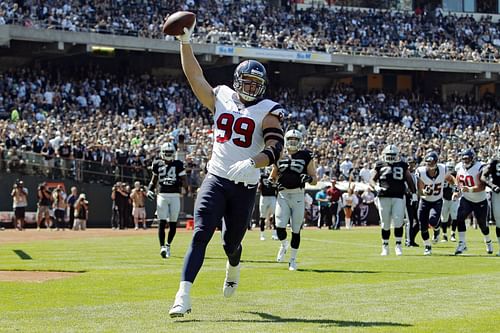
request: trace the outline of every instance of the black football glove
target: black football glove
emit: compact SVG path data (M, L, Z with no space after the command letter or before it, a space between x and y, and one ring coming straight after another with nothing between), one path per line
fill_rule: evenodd
M495 186L492 187L492 191L496 193L500 193L500 187L495 185Z
M312 182L312 177L310 175L306 174L301 174L301 176L300 176L302 184L308 183Z

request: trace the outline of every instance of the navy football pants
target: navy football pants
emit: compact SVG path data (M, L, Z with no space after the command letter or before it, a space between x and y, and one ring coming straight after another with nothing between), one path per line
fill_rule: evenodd
M204 179L196 198L195 207L195 225L194 232L191 244L187 251L184 261L184 265L181 277L181 281L186 281L193 282L202 266L204 260L206 248L217 227L223 218L222 229L223 246L231 265L236 266L239 262L241 254L241 242L245 234L251 218L255 202L256 192L257 185L247 187L241 183L237 184L227 179L209 174Z

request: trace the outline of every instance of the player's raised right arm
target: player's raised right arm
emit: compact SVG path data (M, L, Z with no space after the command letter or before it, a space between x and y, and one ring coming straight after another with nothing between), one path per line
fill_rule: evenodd
M206 107L213 112L215 108L215 97L211 86L205 78L202 70L193 52L190 42L190 37L196 23L196 21L190 29L184 28L185 33L178 37L181 42L180 50L182 67L188 81L194 93L200 102Z

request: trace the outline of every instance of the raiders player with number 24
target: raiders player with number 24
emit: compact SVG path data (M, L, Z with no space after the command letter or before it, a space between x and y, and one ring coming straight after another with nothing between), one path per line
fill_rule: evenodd
M157 215L160 221L159 223L158 234L160 245L160 255L164 258L170 258L170 247L175 236L178 217L180 210L180 199L183 187L185 192L189 193L185 168L182 161L174 159L175 147L170 141L161 145L159 158L152 162L152 178L148 187L147 195L150 200L154 200L157 184L159 184L159 193L157 196ZM169 229L167 242L165 245L165 228L168 219Z
M275 214L277 234L281 243L277 258L278 263L283 261L288 248L286 226L290 222L292 233L290 245L291 249L291 254L289 262L289 270L294 271L297 269L296 259L298 250L300 243L300 232L303 224L305 204L304 199L304 189L305 183L309 183L314 186L317 182L316 168L312 152L304 149L300 150L302 143L302 135L300 131L294 129L286 132L285 137L285 142L286 154L274 165L270 176L273 182L277 182L278 190L278 194Z

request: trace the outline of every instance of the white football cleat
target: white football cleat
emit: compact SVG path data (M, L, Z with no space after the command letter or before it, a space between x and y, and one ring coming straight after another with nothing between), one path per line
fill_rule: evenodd
M161 246L160 254L162 258L165 258L163 259L167 258L167 247L165 246Z
M432 247L430 246L425 246L424 252L424 256L428 256L432 255Z
M170 308L169 314L171 318L182 317L186 314L190 313L191 311L191 304L190 295L188 294L181 295L177 294L175 299L174 304L171 309Z
M455 251L455 255L458 255L463 254L466 250L467 252L467 247L465 243L460 241L458 244L458 245Z
M456 242L456 239L454 231L451 235L450 240L452 242Z
M388 244L384 244L383 246L382 244L382 251L380 255L383 256L388 256L389 254L389 248Z
M486 250L488 254L493 254L494 250L493 249L493 245L491 240L488 242L486 242Z
M166 251L165 258L169 258L171 256L170 247L168 244L166 247L165 245Z
M296 259L291 258L289 262L289 271L295 271L297 270L297 266Z
M400 244L396 244L395 248L395 252L396 256L402 256L403 252L402 254L402 245Z
M230 261L227 261L226 266L226 276L224 282L223 289L223 293L224 297L228 298L232 296L235 292L238 286L240 275L240 263L236 266L231 266L229 262Z
M261 241L265 241L265 238L264 233L261 233L260 235L260 239Z
M280 248L277 257L277 262L283 262L284 260L285 255L287 251L288 246L288 242L286 240L284 244L283 242L280 246Z

